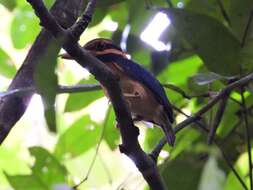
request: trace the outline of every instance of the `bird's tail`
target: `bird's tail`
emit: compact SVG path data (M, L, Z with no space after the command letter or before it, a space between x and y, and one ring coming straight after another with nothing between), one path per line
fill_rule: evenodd
M172 125L169 121L165 123L167 124L163 126L162 125L162 130L164 131L168 144L172 146L174 145L175 139L175 137L176 139L175 134L173 130Z

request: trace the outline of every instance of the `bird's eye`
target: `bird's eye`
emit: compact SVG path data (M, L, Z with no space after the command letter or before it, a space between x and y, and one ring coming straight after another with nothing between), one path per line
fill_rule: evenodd
M99 43L96 48L97 51L103 51L104 50L106 45L103 43Z

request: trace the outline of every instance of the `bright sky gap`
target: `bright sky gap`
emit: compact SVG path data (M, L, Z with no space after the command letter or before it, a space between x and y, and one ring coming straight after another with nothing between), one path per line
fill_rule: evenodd
M141 34L140 36L141 40L153 47L155 50L160 51L170 51L171 47L171 44L169 43L165 44L165 43L159 40L160 36L171 23L170 19L167 16L167 15L161 12L158 12L151 21Z

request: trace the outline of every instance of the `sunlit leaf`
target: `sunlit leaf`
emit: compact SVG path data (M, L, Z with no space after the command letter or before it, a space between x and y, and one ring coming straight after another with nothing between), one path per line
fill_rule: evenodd
M13 176L5 173L6 176L8 180L12 187L16 190L49 190L57 184L61 184L65 182L66 180L67 171L64 166L59 163L57 159L46 150L40 147L33 147L28 150L30 150L30 154L35 157L35 163L32 167L32 174L30 175L15 175Z
M158 78L162 83L166 83L167 82L175 84L178 86L185 85L189 77L193 76L198 70L202 63L200 59L198 57L194 56L189 58L175 62L169 66L160 74L159 74Z
M17 148L9 147L5 146L1 146L0 149L0 153L1 157L0 162L0 171L5 171L6 173L13 174L26 173L30 172L30 169L28 165L27 164L26 159L23 158L23 155L19 154L19 149ZM6 178L3 172L1 172L0 175L0 179L1 183L0 188L0 190L3 184L3 186L7 183L8 183Z
M68 112L77 111L88 106L90 104L96 100L102 97L103 97L103 93L100 89L99 91L86 92L80 93L70 94L67 100L65 107L65 112ZM95 79L94 78L90 78L87 80L82 80L77 84L92 84L97 83Z
M117 147L119 143L118 142L120 137L119 136L119 132L117 128L116 127L116 121L114 112L111 106L108 109L106 117L104 121L104 126L102 127L105 127L105 134L104 138L106 142L107 143L111 150L113 150Z
M33 175L17 175L13 176L6 174L5 174L11 186L16 190L48 190L50 189L48 185L41 182L40 179Z
M67 171L65 167L51 154L46 150L40 147L33 147L29 149L31 154L31 155L35 157L35 163L32 168L33 175L37 176L40 180L49 186L52 186L56 184L64 183L66 180Z
M179 33L190 43L192 47L195 51L200 57L203 61L207 68L211 71L222 75L229 76L239 74L240 65L239 64L239 58L240 44L238 40L230 33L228 29L215 19L211 17L204 15L184 10L178 9L168 9L163 11L165 11L171 19L172 23Z
M15 66L13 62L7 53L1 48L0 49L0 74L4 76L9 78L13 77L14 73L15 75L16 70Z
M56 145L55 150L55 155L60 159L62 159L64 155L74 157L79 155L87 151L91 148L95 146L98 142L99 136L100 138L100 133L102 128L96 126L96 124L90 120L90 116L86 115L74 122L60 137Z
M146 129L145 136L144 147L147 152L151 152L154 148L159 142L160 140L164 135L163 131L159 128L155 126L154 127L149 129L150 128Z
M11 24L11 36L12 42L15 48L20 49L24 48L25 47L30 43L32 43L39 32L40 28L39 23L39 21L30 5L29 4L25 4L24 6L18 8L14 13L14 18Z

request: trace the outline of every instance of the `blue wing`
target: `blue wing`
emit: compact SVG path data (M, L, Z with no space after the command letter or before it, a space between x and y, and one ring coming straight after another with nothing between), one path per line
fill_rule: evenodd
M154 96L159 103L164 106L165 109L167 113L169 119L171 123L172 123L174 119L173 116L173 112L170 103L162 86L158 80L149 72L138 64L131 60L125 58L120 55L114 54L106 54L104 55L98 55L97 58L102 61L105 62L113 62L120 66L125 72L125 74L129 76L131 78L141 83L147 87L150 91L154 93Z

